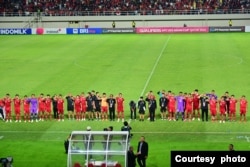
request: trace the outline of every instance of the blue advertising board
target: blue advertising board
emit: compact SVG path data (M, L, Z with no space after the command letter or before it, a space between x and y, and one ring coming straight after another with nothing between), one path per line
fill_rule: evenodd
M66 31L67 34L100 34L102 33L102 29L100 28L67 28Z
M0 35L31 35L32 33L32 29L30 28L1 28L0 31Z

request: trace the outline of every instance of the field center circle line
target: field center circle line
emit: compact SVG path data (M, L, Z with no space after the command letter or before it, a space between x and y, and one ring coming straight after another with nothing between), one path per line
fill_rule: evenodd
M162 49L159 55L158 56L158 57L149 75L143 89L141 93L141 95L142 97L144 93L149 83L149 82L151 79L153 75L158 64L161 57L162 57L163 53L166 48L171 37L172 36L169 36L166 41L162 48Z

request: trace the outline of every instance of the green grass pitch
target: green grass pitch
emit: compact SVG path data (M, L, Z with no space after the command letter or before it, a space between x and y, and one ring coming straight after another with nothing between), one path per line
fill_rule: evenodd
M82 35L6 36L0 36L0 97L4 97L5 93L10 93L12 97L17 93L22 96L26 95L45 93L65 95L69 93L76 95L83 91L86 92L92 90L114 94L123 93L126 103L125 109L126 119L129 119L128 104L130 100L137 100L140 95L144 95L150 90L156 92L162 89L171 90L176 93L180 91L191 92L197 88L201 93L210 92L213 88L220 97L226 90L238 98L244 94L250 100L250 51L249 47L250 39L250 33L216 33L212 34L188 34L156 35ZM224 124L208 122L204 123L196 121L188 122L175 122L163 121L159 119L159 109L157 109L157 122L145 122L131 121L134 136L131 143L135 148L141 135L145 136L149 146L149 157L146 164L150 167L164 167L170 165L170 150L227 150L228 144L233 142L236 150L250 150L250 144L249 121L245 123L235 122L228 122ZM52 121L33 123L8 123L0 122L0 157L14 156L14 166L21 167L66 167L67 157L64 153L63 142L72 130L84 130L89 124L93 130L100 130L113 124L115 130L119 130L123 123L113 122L79 122L66 120L65 122Z

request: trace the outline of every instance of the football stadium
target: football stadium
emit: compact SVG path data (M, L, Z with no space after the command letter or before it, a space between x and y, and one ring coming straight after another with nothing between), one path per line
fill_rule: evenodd
M31 0L27 1L9 0L0 0L0 7L0 119L0 166L11 167L136 167L227 166L250 166L250 129L248 103L250 96L250 32L250 0L137 0L106 0L100 1L78 0Z

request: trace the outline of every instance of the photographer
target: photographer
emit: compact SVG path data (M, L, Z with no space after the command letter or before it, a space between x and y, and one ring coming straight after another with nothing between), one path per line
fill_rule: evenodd
M128 131L129 135L128 136L128 142L130 142L131 137L132 139L133 134L131 134L131 131L132 129L129 125L127 121L124 121L123 125L124 123L124 126L122 126L121 131ZM123 139L125 140L126 139L124 137L125 137L127 136L124 136Z
M12 166L13 160L13 158L11 157L8 157L4 158L0 158L0 165L2 165L2 167L14 167Z

